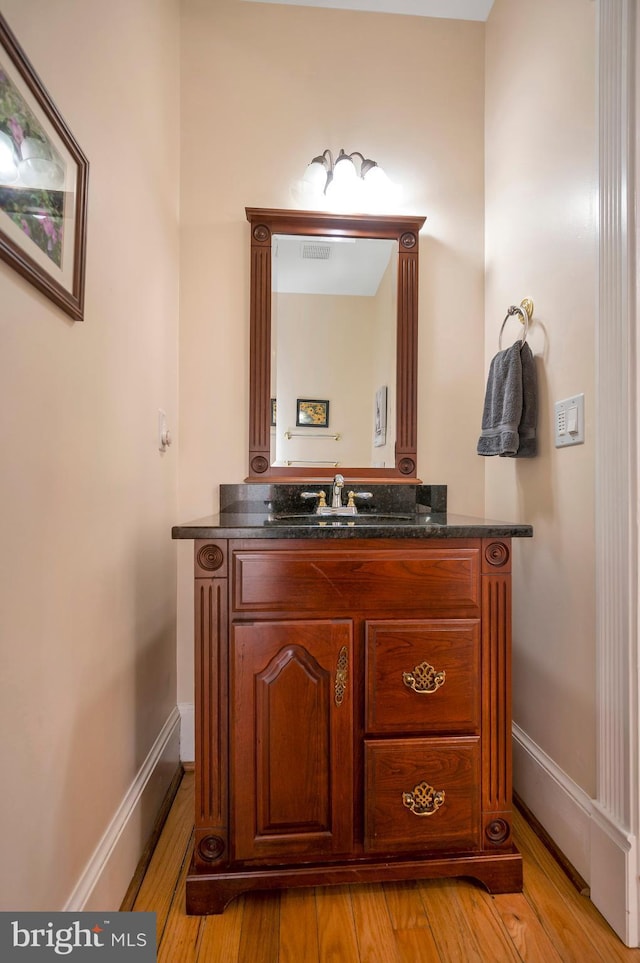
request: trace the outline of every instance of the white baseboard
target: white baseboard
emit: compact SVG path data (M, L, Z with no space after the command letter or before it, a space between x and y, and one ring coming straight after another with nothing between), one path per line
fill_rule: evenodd
M637 838L612 822L611 817L594 800L592 818L591 847L591 900L627 946L638 947L640 935L638 928L638 859Z
M172 711L88 863L63 909L70 912L93 910L113 912L119 909L153 828L155 820L179 762L180 715L176 706Z
M193 703L179 703L178 708L181 718L180 747L180 760L183 762L193 762L195 759L195 707Z
M513 777L514 789L523 802L539 821L557 846L583 878L591 885L592 862L591 857L591 826L592 803L590 797L559 768L549 756L514 723L512 727L513 741Z
M613 820L611 814L606 812L565 774L514 722L512 729L513 737L513 778L515 791L539 821L561 851L590 886L590 899L627 947L637 947L640 939L638 924L638 891L637 886L639 857L637 837L618 826Z

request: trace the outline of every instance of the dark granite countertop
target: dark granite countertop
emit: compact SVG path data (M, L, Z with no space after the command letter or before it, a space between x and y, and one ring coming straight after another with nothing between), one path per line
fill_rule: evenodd
M172 528L173 539L248 538L318 539L335 538L391 538L400 539L498 537L532 537L532 526L448 513L416 514L411 516L378 518L368 517L364 512L356 516L316 516L285 518L278 519L271 513L226 513L207 517Z
M305 489L315 491L324 490L328 504L330 500L330 485L311 482L307 485L293 484L220 484L220 513L174 527L171 535L175 539L248 538L316 539L337 538L386 538L401 539L501 537L532 537L532 526L457 514L447 513L447 490L445 485L345 483L345 490L353 487L361 504L356 515L321 515L313 513L313 500L306 500L300 495Z

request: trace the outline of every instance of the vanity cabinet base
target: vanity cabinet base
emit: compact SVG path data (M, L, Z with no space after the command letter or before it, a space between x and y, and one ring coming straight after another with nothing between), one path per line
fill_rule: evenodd
M494 894L522 890L522 861L511 836L510 545L508 538L424 539L406 544L389 539L352 539L346 545L333 540L236 539L195 542L196 733L195 849L186 887L188 914L217 914L237 895L256 890L453 877L473 877Z
M373 863L274 868L262 867L255 869L211 874L195 873L193 861L186 882L186 910L189 915L220 915L231 900L244 893L255 891L279 890L291 887L306 887L363 883L374 883L439 878L468 877L480 882L490 894L520 892L523 886L522 857L513 845L509 851L493 855L466 855L398 861L377 861Z

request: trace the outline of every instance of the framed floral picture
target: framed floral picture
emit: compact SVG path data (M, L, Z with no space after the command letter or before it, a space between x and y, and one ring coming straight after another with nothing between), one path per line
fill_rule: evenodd
M88 176L88 161L5 20L0 13L0 257L75 320L83 320Z
M322 400L297 399L296 416L296 426L326 428L329 424L329 400Z

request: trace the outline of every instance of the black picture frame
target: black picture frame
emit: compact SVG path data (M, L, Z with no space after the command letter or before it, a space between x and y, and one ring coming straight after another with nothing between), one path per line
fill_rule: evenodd
M329 400L307 399L297 399L296 406L296 427L328 428L329 424Z

